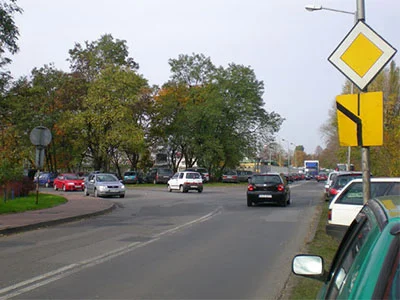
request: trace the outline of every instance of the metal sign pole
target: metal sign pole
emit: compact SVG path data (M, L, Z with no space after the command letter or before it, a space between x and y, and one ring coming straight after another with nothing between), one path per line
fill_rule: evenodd
M370 147L366 146L362 146L361 153L362 162L363 182L363 202L364 204L369 200L371 196L370 187L371 187L370 180ZM363 21L365 21L365 4L364 0L357 0L357 19ZM368 90L368 87L364 87L366 88L361 91L365 94Z

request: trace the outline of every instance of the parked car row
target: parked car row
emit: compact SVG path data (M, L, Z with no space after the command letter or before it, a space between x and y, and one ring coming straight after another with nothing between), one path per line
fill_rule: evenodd
M252 171L246 170L226 170L223 174L221 178L222 182L227 183L232 183L249 182L249 181L252 177L254 173Z
M362 172L340 171L339 172L335 171L331 173L330 173L326 182L325 187L325 197L326 201L331 201L341 190L347 183L354 179L358 178L362 178Z

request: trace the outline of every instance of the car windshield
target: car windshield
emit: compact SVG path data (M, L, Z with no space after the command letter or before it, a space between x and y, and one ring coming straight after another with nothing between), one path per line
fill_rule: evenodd
M257 184L277 184L281 183L281 180L279 176L277 175L254 175L251 180L252 183Z
M127 172L123 175L128 176L135 176L136 174L136 172Z
M80 179L77 175L73 174L67 174L69 175L65 175L65 179L68 180L76 180Z
M102 175L97 175L97 181L100 182L107 182L118 181L118 180L114 175L110 174L100 174Z

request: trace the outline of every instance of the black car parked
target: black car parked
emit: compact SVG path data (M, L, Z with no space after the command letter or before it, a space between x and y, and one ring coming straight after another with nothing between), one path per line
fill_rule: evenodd
M154 167L146 174L145 178L145 182L148 183L152 183L156 184L161 183L167 183L169 179L173 176L173 170L167 167Z

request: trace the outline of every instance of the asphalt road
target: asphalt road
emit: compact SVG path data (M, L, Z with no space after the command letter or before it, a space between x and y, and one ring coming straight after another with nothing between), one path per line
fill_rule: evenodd
M201 194L194 191L183 194L176 192L169 193L161 186L143 189L137 187L128 191L126 197L108 199L117 203L119 208L108 214L62 225L0 238L0 299L183 299L278 299L290 274L290 263L293 255L299 251L310 236L317 217L317 207L321 202L323 184L310 181L292 184L292 204L287 207L268 205L247 208L244 185L225 188L205 188Z

